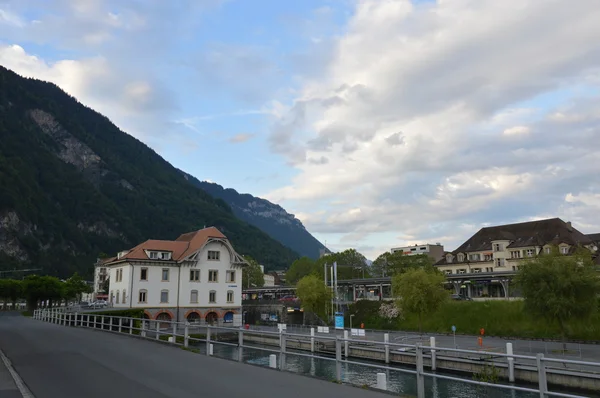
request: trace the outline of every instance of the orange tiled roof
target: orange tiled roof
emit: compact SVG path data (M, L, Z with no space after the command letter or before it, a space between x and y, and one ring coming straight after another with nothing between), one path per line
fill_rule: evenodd
M127 254L123 256L120 260L126 259L139 260L148 260L149 258L145 251L160 251L171 252L172 260L177 261L182 260L202 247L206 243L209 238L217 238L226 239L226 236L220 232L216 227L210 227L196 231L183 234L174 241L162 240L148 240L131 249ZM111 258L109 262L115 261L117 258Z

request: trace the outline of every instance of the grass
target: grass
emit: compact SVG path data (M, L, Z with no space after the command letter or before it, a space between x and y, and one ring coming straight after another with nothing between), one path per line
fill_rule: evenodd
M524 311L524 301L448 301L437 312L423 319L423 332L451 333L451 326L455 325L458 334L478 335L480 328L484 328L486 336L556 339L561 339L560 328L555 324L550 324L545 320L533 316ZM364 328L418 331L418 318L414 315L405 315L403 319L387 320L380 317L378 313L380 302L359 302L351 307L348 316L354 312L353 325L358 326L362 322L366 323ZM575 320L567 325L567 337L572 340L600 341L600 313L597 313L587 320Z
M27 317L31 317L33 316L33 312L32 311L24 310L26 311L21 311L21 313L22 315Z

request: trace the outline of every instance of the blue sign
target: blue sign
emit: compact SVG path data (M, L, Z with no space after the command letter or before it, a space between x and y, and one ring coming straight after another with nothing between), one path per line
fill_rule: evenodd
M456 330L456 329L455 325L452 325L451 328L452 332L455 332Z
M344 329L344 318L343 313L339 312L336 312L335 315L335 329Z

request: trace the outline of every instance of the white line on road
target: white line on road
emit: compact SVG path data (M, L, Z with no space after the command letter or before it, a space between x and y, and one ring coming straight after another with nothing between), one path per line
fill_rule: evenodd
M8 357L4 354L2 350L0 350L0 357L2 361L10 373L17 387L23 398L35 398L34 396L25 384L19 375L13 367Z

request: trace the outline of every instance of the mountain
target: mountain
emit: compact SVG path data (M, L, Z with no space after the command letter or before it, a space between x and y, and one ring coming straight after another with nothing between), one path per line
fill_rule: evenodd
M0 66L0 270L27 267L42 268L45 273L66 277L75 270L91 276L91 266L100 252L111 254L131 247L147 239L174 239L182 233L199 229L205 226L215 226L227 236L240 254L249 255L271 269L288 267L300 255L271 238L258 228L238 219L227 204L189 183L179 171L143 143L120 130L105 117L80 103L53 84L33 79L26 79Z
M260 229L276 240L300 254L315 259L319 258L322 249L328 252L324 245L311 235L305 228L301 221L292 214L287 213L283 208L264 199L255 197L249 194L241 194L230 188L226 189L220 185L200 180L182 171L186 179L196 186L202 189L214 197L221 199L227 203L237 217Z

